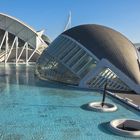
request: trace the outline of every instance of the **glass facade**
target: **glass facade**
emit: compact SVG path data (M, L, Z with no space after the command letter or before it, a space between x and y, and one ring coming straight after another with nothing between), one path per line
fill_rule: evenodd
M96 65L97 61L82 47L75 41L71 39L66 36L62 35L61 35L53 41L49 47L45 50L44 51L39 59L38 59L36 71L37 73L41 78L48 79L71 84L79 84L80 79L81 79L92 69L97 66Z

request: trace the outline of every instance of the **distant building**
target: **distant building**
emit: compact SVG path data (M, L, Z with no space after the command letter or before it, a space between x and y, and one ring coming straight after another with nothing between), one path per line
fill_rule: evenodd
M137 49L140 53L140 43L135 43L134 45Z
M26 24L19 20L6 14L0 13L0 62L11 63L16 63L16 64L20 63L24 63L28 64L30 62L36 62L37 59L45 48L47 48L50 43L50 42L49 38L45 35L44 36L43 31L38 32Z
M135 48L133 44L124 36L120 33L114 30L104 26L98 25L82 25L70 29L66 31L60 35L50 44L48 48L44 50L37 63L36 72L40 78L52 80L79 86L83 88L100 89L104 88L105 83L108 82L108 89L122 91L130 91L132 90L140 94L140 70L137 53Z

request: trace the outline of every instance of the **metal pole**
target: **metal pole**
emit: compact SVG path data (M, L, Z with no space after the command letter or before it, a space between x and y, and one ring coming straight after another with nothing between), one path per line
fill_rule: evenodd
M103 96L101 105L103 108L104 105L106 94L107 85L108 83L106 81L104 88Z

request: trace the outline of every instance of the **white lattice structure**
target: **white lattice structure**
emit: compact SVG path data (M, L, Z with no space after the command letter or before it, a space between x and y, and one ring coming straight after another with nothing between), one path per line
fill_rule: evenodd
M129 91L133 90L138 92L140 90L140 86L135 84L131 79L126 76L117 68L113 65L107 60L106 59L102 59L98 64L95 69L91 70L83 79L82 78L79 84L80 87L85 88L102 89L103 89L107 81L108 85L108 89L113 90L125 91Z
M48 38L48 42L41 37L44 36L47 38L47 36L43 35L43 32L37 32L32 28L28 26L28 25L17 19L8 15L1 13L0 14L0 62L8 63L10 62L18 64L19 63L24 63L28 64L30 62L36 62L36 60L43 50L48 47L49 40Z

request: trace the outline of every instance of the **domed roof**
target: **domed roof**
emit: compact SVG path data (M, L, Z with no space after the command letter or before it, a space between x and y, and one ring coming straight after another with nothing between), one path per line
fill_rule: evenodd
M124 73L130 78L136 82L134 83L140 84L140 73L139 66L137 60L138 59L136 50L133 44L124 36L120 33L110 28L104 26L91 24L86 24L88 25L82 25L72 28L68 30L61 34L67 35L77 41L84 46L90 51L99 59L105 58L109 61Z

